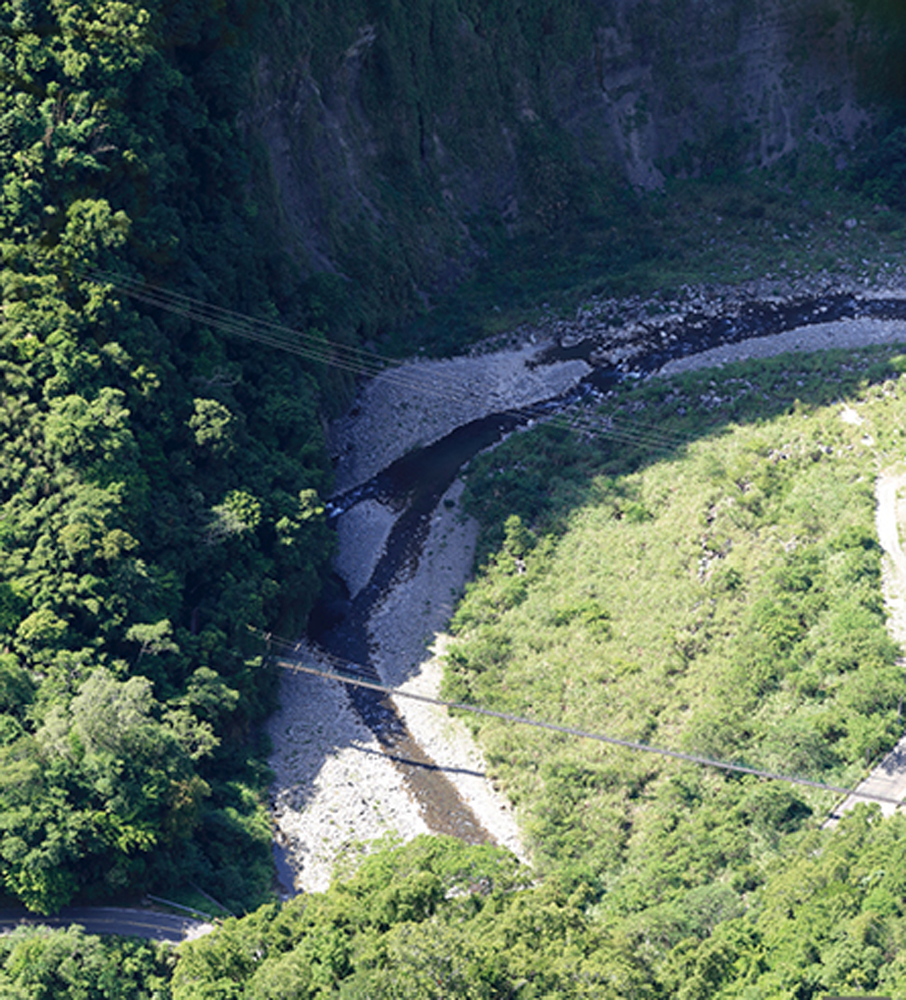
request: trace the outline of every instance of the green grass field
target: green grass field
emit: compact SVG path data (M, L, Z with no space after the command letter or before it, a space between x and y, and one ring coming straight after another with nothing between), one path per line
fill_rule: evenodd
M874 521L876 472L903 459L906 388L888 351L785 357L622 388L601 408L575 417L576 431L557 424L514 436L470 468L468 509L483 523L485 563L456 614L446 682L448 696L568 725L837 784L851 785L902 730L897 709L905 686L895 646L886 631ZM489 719L476 725L495 778L517 805L539 866L607 889L607 908L647 910L711 885L741 891L785 835L820 821L834 800L826 793L734 776ZM863 420L858 425L841 419L844 400Z

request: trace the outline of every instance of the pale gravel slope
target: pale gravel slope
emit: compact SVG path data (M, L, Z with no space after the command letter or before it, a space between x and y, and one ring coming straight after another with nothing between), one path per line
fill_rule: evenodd
M906 642L906 557L901 546L899 526L903 521L903 502L898 495L906 486L906 474L887 470L879 475L876 485L876 523L879 541L885 553L883 587L885 602L888 613L888 627L893 638L900 643ZM857 787L859 792L903 800L906 795L906 736L904 736ZM837 805L824 826L833 827L842 815L864 800L850 795ZM880 802L880 809L885 816L891 816L899 808L891 802ZM840 415L853 422L847 415L855 411L849 410Z
M270 762L275 774L272 796L273 820L288 850L289 861L296 874L295 888L308 892L324 891L329 885L334 866L360 843L389 835L409 839L428 830L399 773L351 707L341 685L309 675L285 673L281 679L281 708L269 721L268 730L274 746ZM304 656L307 662L318 662L310 650Z
M334 562L334 567L348 588L350 599L354 599L367 584L385 550L387 540L397 517L393 511L375 499L367 499L360 502L337 519L337 534L338 550Z
M765 358L789 352L810 352L837 348L851 350L875 344L893 344L906 342L906 322L867 319L863 318L805 326L770 336L754 338L735 344L714 348L689 357L673 360L664 365L657 374L661 376L669 376L744 360Z
M327 888L335 864L361 843L388 835L407 841L429 830L398 772L350 706L340 685L310 676L286 673L281 682L281 710L271 718L274 820L296 875L295 888L310 892ZM443 631L472 567L478 523L460 518L458 502L464 485L459 480L452 485L435 512L421 559L413 575L396 580L374 613L371 623L372 660L386 683L437 698L443 669L426 647L443 641ZM486 778L484 758L462 721L449 716L445 710L400 697L395 702L412 735L444 772L497 843L526 858L512 809ZM362 567L374 567L386 542L386 516L375 516L372 502L364 501L347 512L344 538L354 539ZM303 660L318 664L317 652L304 647ZM350 569L359 581L365 570Z
M392 369L364 384L349 415L334 422L330 429L329 446L338 460L336 471L336 493L341 493L366 481L407 452L437 441L458 427L492 413L525 406L566 392L591 370L587 363L578 359L532 368L531 363L551 342L547 340L493 353L442 360L413 361Z
M443 667L437 656L442 652L445 638L444 631L473 565L478 526L474 520L463 521L459 514L459 502L463 489L462 481L455 481L437 507L419 565L412 577L397 582L374 612L370 624L373 661L386 684L429 697L439 698ZM513 810L487 779L484 759L463 720L451 717L443 708L400 697L394 700L413 737L444 771L484 827L496 841L522 858L526 857Z

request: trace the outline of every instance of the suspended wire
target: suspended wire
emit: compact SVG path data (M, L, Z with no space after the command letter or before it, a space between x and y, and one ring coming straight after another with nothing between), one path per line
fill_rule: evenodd
M95 269L85 269L86 276L115 287L132 298L190 320L207 324L230 334L270 346L357 375L381 378L392 385L444 401L465 402L474 396L456 389L452 380L436 373L420 372L413 368L387 367L394 362L376 353L324 341L310 334L263 319L259 319L145 282ZM668 450L686 445L688 438L635 420L630 428L623 428L610 417L573 411L572 415L557 414L547 417L546 423L555 427L581 432L592 438L615 440L660 450ZM496 412L522 419L541 418L537 403ZM605 429L600 426L603 419L607 425Z
M345 369L357 374L375 375L383 369L375 363L368 365L356 360L354 349L327 343L312 335L216 306L158 287L129 279L103 278L132 298L191 320L208 324L232 334L266 344L317 361ZM91 272L97 276L101 272Z
M376 353L324 342L307 333L220 307L213 307L197 299L129 279L127 294L148 303L197 321L206 322L227 332L261 342L366 377L381 375L385 382L446 401L467 402L475 395L457 391L454 380L437 373L421 372L412 367L386 368L394 362ZM687 443L687 438L638 421L626 431L607 416L607 430L601 430L599 415L583 414L574 410L571 416L560 414L549 416L547 422L552 426L581 431L590 437L613 439L663 450L679 447ZM539 417L538 403L497 411L504 415L511 414L520 420ZM358 359L362 353L368 362L361 364ZM257 326L264 326L268 332L258 331Z
M389 369L390 361L377 353L326 342L307 333L262 319L258 319L138 280L98 270L90 270L89 276L118 288L134 299L194 321L202 322L236 335L359 375L374 377L378 375L391 384L448 401L464 402L470 394L455 391L441 379L435 378L428 382L399 368ZM513 723L598 741L632 750L685 761L722 770L805 786L829 792L899 805L898 799L674 750L468 704L437 699L334 671L326 671L278 658L277 663L283 668L460 711L496 718ZM549 417L548 424L582 432L591 437L615 439L660 449L682 446L687 440L679 435L636 421L631 429L623 429L614 422L613 417L575 413L570 418L560 414ZM497 412L525 418L537 417L539 408L530 405ZM295 644L267 635L267 639L293 649ZM360 665L347 663L347 667L368 670ZM606 430L601 429L601 419L608 423Z
M127 279L121 289L132 297L189 319L204 322L233 334L258 341L353 373L372 377L381 374L385 382L447 401L466 402L471 396L451 388L451 380L436 375L427 382L420 372L384 368L392 362L371 352L373 363L359 364L356 360L356 349L323 343L309 334L266 321L255 320L243 314L204 303L189 297ZM612 438L659 448L673 448L686 442L679 435L667 435L654 428L646 429L641 425L630 433L612 423L604 433L596 419L574 414L571 418L556 414L548 421L555 426L582 430L590 436ZM513 407L499 412L526 419L538 416L536 405L530 404L522 407ZM333 357L334 346L338 346L345 356ZM265 326L270 333L255 329L259 325Z
M902 800L880 794L853 789L709 757L675 750L586 730L576 727L534 719L467 703L455 702L420 694L367 679L361 676L333 670L329 671L277 656L274 661L283 669L429 704L447 709L499 719L513 724L532 727L621 747L637 753L645 753L678 760L728 772L746 774L761 778L807 787L839 795L899 806ZM249 628L270 642L296 650L299 645ZM346 667L368 672L368 668L348 661Z
M161 308L168 303L221 319L234 319L272 331L277 338L288 337L291 343L306 342L315 350L326 349L329 353L347 357L360 365L372 368L376 373L393 362L383 356L360 347L327 342L311 333L286 326L264 318L254 318L242 313L160 286L151 284L146 281L93 268L85 271L86 276L112 285L129 294L154 296Z
M374 377L379 375L392 384L447 401L465 402L470 394L455 391L436 378L428 382L399 368L387 370L390 361L377 353L326 342L307 333L262 319L258 319L138 280L98 270L90 270L88 276L118 288L134 299L194 321L202 322L236 335L359 375ZM433 698L335 671L327 671L279 658L275 661L285 669L442 707L610 744L631 750L680 760L734 773L741 773L813 788L828 792L898 805L900 800L885 796L665 748L468 704ZM603 418L608 424L606 431L601 429L601 416L576 413L570 418L553 414L550 424L584 432L588 436L615 439L657 448L672 448L686 443L686 438L637 421L629 431L618 427L610 415ZM529 405L498 412L531 419L538 414L538 408ZM293 649L294 644L268 635L267 639ZM368 670L362 665L347 663L347 667Z

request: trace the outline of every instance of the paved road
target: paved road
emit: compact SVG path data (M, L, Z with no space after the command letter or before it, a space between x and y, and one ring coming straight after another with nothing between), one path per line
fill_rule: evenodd
M877 509L876 520L879 541L889 559L889 573L885 581L885 601L889 614L889 628L894 638L902 643L906 638L906 558L900 542L897 513L897 494L899 489L906 486L906 475L883 473L879 476L876 486ZM906 800L906 735L856 789L861 792L901 801ZM835 807L824 826L831 827L861 799L849 796ZM899 808L892 802L879 802L883 815L891 815Z
M91 934L128 936L175 943L199 936L212 929L212 925L191 919L144 909L92 907L73 907L61 910L57 915L47 917L34 914L24 910L0 910L0 933L7 933L22 925L42 925L57 928L78 924Z
M887 799L906 800L906 737L903 737L894 748L857 787L857 791L867 795L875 795ZM824 824L825 827L833 827L845 812L849 811L859 802L864 802L865 798L860 798L850 795L835 807ZM892 801L879 801L879 805L884 816L893 815L899 807Z

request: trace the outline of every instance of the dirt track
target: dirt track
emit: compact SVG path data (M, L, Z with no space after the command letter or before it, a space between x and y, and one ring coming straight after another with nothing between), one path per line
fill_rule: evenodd
M900 491L906 487L906 473L887 470L879 475L876 485L876 523L879 541L885 553L884 596L889 615L888 626L894 639L902 643L906 637L906 558L900 542L898 509L902 502L898 497ZM858 792L902 800L906 797L906 735L857 787ZM825 826L834 826L841 816L862 800L850 795L835 808ZM879 802L883 815L892 815L898 808L891 802Z

